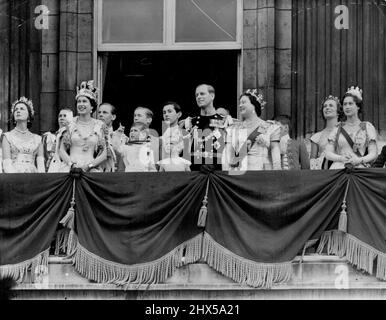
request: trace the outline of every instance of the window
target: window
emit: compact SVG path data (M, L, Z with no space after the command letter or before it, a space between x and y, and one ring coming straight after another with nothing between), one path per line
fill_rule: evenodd
M97 15L98 45L98 51L175 50L214 49L241 49L242 27L242 0L98 0L96 9Z
M135 104L144 103L155 110L166 100L178 100L184 107L186 115L196 111L193 91L197 84L208 82L214 85L217 91L222 93L216 99L217 104L227 108L236 116L237 110L231 108L237 105L242 83L241 51L242 47L242 27L243 19L242 0L95 0L95 39L94 72L100 89L101 87L100 101L107 99L119 109L120 119L126 119L132 115ZM157 95L147 95L148 87L157 88ZM128 89L131 93L130 106L126 101L125 93ZM155 116L161 120L163 114ZM172 95L170 88L174 88Z
M176 33L175 42L200 42L237 41L237 0L213 0L209 1L205 0L178 0L176 3Z
M163 43L163 1L145 0L104 0L102 8L102 43Z

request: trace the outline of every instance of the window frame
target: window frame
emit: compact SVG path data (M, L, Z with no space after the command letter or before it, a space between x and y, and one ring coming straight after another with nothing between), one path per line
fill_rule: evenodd
M97 38L96 36L97 46L97 51L102 52L136 51L151 51L190 50L238 50L242 49L243 8L243 0L237 0L236 21L236 41L195 42L176 42L175 39L176 13L176 0L162 0L164 4L163 39L163 43L103 43L102 38L102 17L103 0L95 0L96 24Z

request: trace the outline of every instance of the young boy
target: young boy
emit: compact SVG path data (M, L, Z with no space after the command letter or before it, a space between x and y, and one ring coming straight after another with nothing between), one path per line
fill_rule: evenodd
M282 164L282 170L291 170L310 169L310 163L308 153L305 145L303 141L295 140L291 138L291 120L289 116L285 115L280 115L274 119L281 128L281 137L280 144Z
M184 141L183 134L178 125L178 122L182 114L181 107L176 102L170 101L164 104L163 111L163 134L160 140L162 148L161 147L162 160L158 161L159 169L160 172L175 171L190 171L191 162L179 156L184 148Z
M134 123L140 123L144 125L147 133L146 137L149 141L149 144L152 151L153 159L156 164L159 159L159 141L158 134L153 130L149 128L152 122L153 118L153 113L149 108L138 106L134 111L133 119L134 117ZM118 167L118 171L124 171L124 164L122 160L123 159L119 159L117 167Z
M125 168L125 172L153 172L157 171L155 166L154 159L153 151L151 149L149 140L147 138L147 129L145 124L136 122L132 125L130 130L129 141L127 145L121 145L118 149L118 151L121 155Z
M180 137L172 137L170 138L162 137L162 144L164 153L165 157L160 161L158 163L160 167L159 172L183 171L190 171L191 162L179 156L184 147L183 140L182 136Z
M137 122L145 124L147 127L148 128L149 128L152 122L153 118L153 113L150 109L145 107L139 106L134 111L134 123L138 123Z

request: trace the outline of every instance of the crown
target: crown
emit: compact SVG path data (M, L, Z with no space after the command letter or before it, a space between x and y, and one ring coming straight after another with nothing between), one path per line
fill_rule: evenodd
M11 109L11 114L15 113L14 112L15 106L20 103L22 103L29 107L31 112L31 115L34 116L34 112L33 105L32 101L23 96L14 102L13 103Z
M358 87L351 86L346 93L346 94L348 93L354 96L356 96L360 101L364 100L362 98L362 93L363 91Z
M91 81L83 81L80 86L81 87L77 87L77 90L76 101L80 96L84 96L89 98L95 101L97 101L98 97L98 88L96 87L94 87L94 80L89 80Z
M340 101L339 98L332 95L330 95L324 99L322 104L323 106L325 102L331 100L336 102L338 106L340 105Z
M256 99L260 104L263 110L264 105L268 102L264 101L263 95L262 94L258 94L258 90L256 89L248 89L246 92L246 94L249 94L255 97Z

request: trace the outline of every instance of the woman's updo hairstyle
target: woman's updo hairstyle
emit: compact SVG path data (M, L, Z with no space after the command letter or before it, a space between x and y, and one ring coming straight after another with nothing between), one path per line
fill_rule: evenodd
M265 104L264 100L263 102L263 97L260 93L258 96L257 89L249 89L243 93L240 98L244 96L249 98L249 99L251 103L255 108L255 111L258 117L260 117L262 112L263 107Z
M27 108L28 112L28 116L27 127L28 129L32 127L32 123L34 119L34 110L32 101L28 99L25 97L21 97L21 98L17 100L12 104L11 111L11 120L14 126L15 125L16 127L15 114L15 107L19 104L24 104Z
M338 97L335 97L331 95L329 95L329 96L325 98L321 104L320 112L323 120L326 121L323 111L324 109L324 104L328 101L335 101L337 106L337 113L338 121L342 121L341 120L343 116L343 112L342 105Z
M351 96L358 107L358 117L361 117L363 114L363 103L362 90L358 87L351 86L348 90L344 95L342 98L341 103L342 107L344 104L345 97L346 98Z

